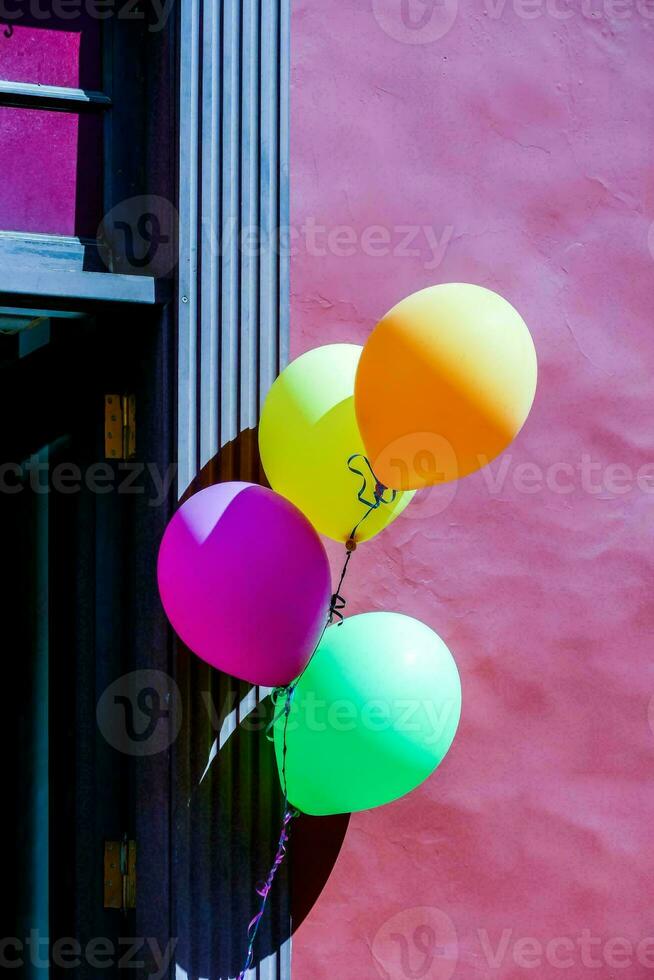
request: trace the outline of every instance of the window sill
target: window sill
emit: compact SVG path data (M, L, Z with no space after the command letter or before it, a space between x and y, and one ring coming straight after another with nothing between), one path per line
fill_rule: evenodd
M151 306L166 304L172 295L172 286L169 281L145 275L118 274L102 270L103 266L96 243L74 238L44 235L0 232L0 302L4 305L21 305L42 306L46 299L48 307L56 308L59 303L80 308L99 303L133 304Z

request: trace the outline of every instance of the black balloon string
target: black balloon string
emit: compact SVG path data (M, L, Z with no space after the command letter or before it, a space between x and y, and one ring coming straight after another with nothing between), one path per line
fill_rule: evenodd
M288 748L287 737L288 724L293 698L297 685L311 663L328 627L336 616L343 623L342 610L345 606L346 602L341 592L351 558L356 546L351 538L346 545L347 553L336 591L331 597L328 614L317 643L308 662L301 673L290 686L274 688L271 694L271 702L273 706L273 716L266 729L266 736L270 741L274 741L274 730L280 719L284 718L282 749L281 779L283 791L283 812L281 833L274 861L265 882L257 888L257 893L261 898L258 912L250 922L247 931L248 948L244 965L237 980L245 980L246 974L252 965L254 954L254 944L259 927L265 913L269 895L276 875L285 858L290 836L290 824L300 813L290 806L288 800L286 769ZM283 698L283 705L278 709L278 705Z
M281 832L274 861L266 879L256 890L261 899L258 911L247 927L248 946L245 962L237 980L244 980L253 963L255 938L266 910L268 898L277 873L285 858L290 837L290 827L293 820L299 816L299 812L289 805L286 772L288 746L287 741L288 724L294 695L298 684L311 663L324 637L327 628L337 619L339 627L344 621L343 610L347 602L341 593L352 556L357 547L356 533L368 516L382 505L394 502L398 493L392 490L388 499L384 497L388 488L378 481L367 458L362 454L353 454L347 461L348 468L355 474L361 476L363 481L356 498L368 509L353 528L346 542L346 555L336 590L331 597L328 613L319 638L309 660L300 674L289 686L275 688L272 693L273 716L265 732L269 740L274 740L274 730L279 720L284 717L282 748L281 778L283 791L283 815ZM356 459L362 459L370 474L352 465ZM368 487L371 481L375 482L371 500L368 495ZM283 705L277 710L278 703L283 699Z
M378 480L367 457L359 453L351 455L347 462L348 467L352 473L361 476L363 482L357 496L360 502L368 509L351 531L349 542L354 542L356 533L364 521L383 504L390 504L394 502L397 496L397 491L391 489L389 499L384 499L388 488ZM361 459L369 472L368 476L364 470L359 469L353 465L354 461ZM368 493L368 486L371 481L375 482L371 500Z
M321 641L327 627L333 622L334 618L338 619L339 625L345 620L342 611L345 608L346 600L341 593L342 586L347 573L350 560L355 549L350 543L354 540L350 538L346 546L347 553L336 590L331 598L327 622L322 632Z

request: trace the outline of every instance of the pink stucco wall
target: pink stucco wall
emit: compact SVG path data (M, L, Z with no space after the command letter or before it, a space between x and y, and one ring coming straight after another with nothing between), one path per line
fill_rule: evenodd
M98 114L47 111L10 107L0 107L0 226L1 230L95 237L101 214L102 117ZM11 16L0 23L0 80L96 90L102 89L101 31L102 21L79 13L59 18L47 16L47 3L31 5L32 15L36 7L36 17L24 14L30 4L10 4L5 6ZM26 23L16 23L17 12L22 9Z
M652 603L654 298L654 73L654 2L646 0L452 0L433 5L417 0L293 0L292 223L297 230L292 282L292 353L331 341L364 341L379 316L399 298L429 283L460 280L480 283L501 292L519 309L532 329L540 361L539 391L527 426L503 459L459 484L423 494L390 529L357 552L347 583L348 612L387 608L419 617L442 635L459 661L464 693L463 721L451 753L432 779L408 799L352 818L338 863L316 906L294 937L294 977L300 980L448 979L598 977L654 977L652 882L654 878L654 607Z

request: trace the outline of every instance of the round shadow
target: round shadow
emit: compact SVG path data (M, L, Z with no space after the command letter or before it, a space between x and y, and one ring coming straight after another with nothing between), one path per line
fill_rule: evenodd
M235 729L211 763L201 782L211 740L207 738L208 718L195 703L186 744L194 743L192 766L194 786L176 814L176 839L177 945L175 961L188 978L205 977L236 978L243 967L248 947L247 927L261 907L256 889L267 877L277 852L284 804L272 744L265 735L273 707L266 697ZM255 941L253 966L276 954L314 906L334 866L346 832L349 816L322 818L301 815L292 823L287 857L277 873ZM206 703L209 692L214 708L212 735L248 693L248 686L210 670L184 651L179 656L192 658L186 664L194 678L192 685Z

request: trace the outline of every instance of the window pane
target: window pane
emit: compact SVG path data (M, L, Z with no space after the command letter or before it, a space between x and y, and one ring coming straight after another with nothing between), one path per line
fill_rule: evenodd
M3 179L0 194L0 229L95 237L101 217L102 195L102 134L103 118L100 113L73 113L6 107L0 107L0 173Z
M40 0L39 7L44 19L36 19L28 13L28 5L9 4L6 11L21 10L20 18L0 22L0 79L47 85L100 90L102 86L101 22L81 13L72 20L56 20L47 7L46 0Z

